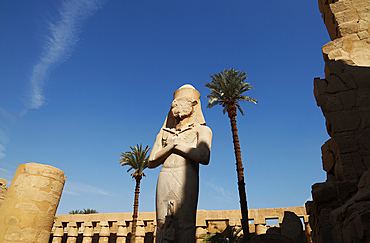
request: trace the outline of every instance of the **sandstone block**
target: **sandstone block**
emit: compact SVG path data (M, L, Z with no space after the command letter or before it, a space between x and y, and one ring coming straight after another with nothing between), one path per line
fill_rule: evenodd
M102 236L104 236L105 237L110 235L109 226L107 221L101 221L100 224L101 228L100 229L99 235Z
M20 241L27 242L34 242L38 233L38 230L31 228L27 228L22 230L21 229L21 234ZM50 232L49 235L50 237Z
M357 97L355 91L351 90L349 91L342 92L338 95L339 97L342 105L343 104L343 109L350 109L355 107Z
M37 239L37 242L41 243L45 243L49 241L50 236L50 232L45 230L41 230L41 231Z
M296 243L303 243L303 227L301 222L298 216L294 213L293 212L285 211L284 214L284 218L281 227L281 234L284 236L291 238Z
M54 227L55 225L55 230L53 234L53 237L55 238L59 237L63 237L64 233L63 226L61 222L55 222ZM54 241L54 239L52 240Z
M36 180L36 185L34 185L38 188L43 189L48 189L50 185L50 179L46 177L39 176Z
M336 198L336 190L333 183L317 183L312 186L312 196L315 203L320 204L324 203L325 202L329 202L334 199Z
M352 51L354 47L354 43L355 43L360 40L358 34L357 36L358 31L353 34L348 35L342 38L343 42L343 47L342 45L343 50L344 50L349 53L352 52ZM357 27L357 22L356 25Z
M30 203L23 202L16 204L15 208L18 208L24 211L31 213L42 213L42 212L34 203Z
M348 73L341 73L339 76L339 77L345 84L349 89L356 89L357 87L357 86L353 78L353 77L350 72L346 72Z
M27 174L22 174L18 176L14 184L14 187L17 187L22 188L32 186L32 187L36 185L36 176Z
M331 4L330 4L329 8L330 6L331 13L332 13L336 14L334 13L342 12L349 9L347 5L342 1L338 1L338 2Z
M330 124L332 127L334 133L339 132L354 131L358 129L361 121L361 119L359 115L357 110L353 109L354 110L348 110L332 112L326 116L328 124Z
M50 205L48 211L47 209L46 218L54 218L54 216L56 212L56 207Z
M339 147L340 153L346 153L355 152L359 150L359 146L357 142L356 143L356 138L353 132L341 132L332 137L332 141L335 141L336 143Z
M334 173L339 180L358 180L362 174L366 169L356 153L349 153L347 154L341 154L337 160L336 165L335 163Z
M348 8L343 11L339 12L335 14L335 18L339 26L341 26L346 23L351 22L357 22L359 19L359 17L355 9L350 9ZM344 36L346 35L341 35Z
M24 169L24 173L32 174L37 175L42 175L47 177L52 178L61 182L64 183L65 179L65 176L63 171L59 170L55 170L55 168L51 166L45 165L44 164L41 168L39 165L40 164L31 163L27 163Z
M328 86L326 90L327 93L336 93L340 91L348 90L348 88L346 86L339 77L334 75L329 75L331 76L326 77L327 83L328 81Z
M343 108L343 106L338 94L335 94L331 95L326 95L326 102L324 106L322 106L323 110L328 111L326 112L341 111ZM325 110L324 108L325 106Z
M67 228L68 226L68 236L75 237L79 236L78 235L78 230L76 222L69 222Z
M322 157L323 169L327 172L329 172L334 168L335 160L334 156L332 152L327 151Z
M51 184L51 191L52 191L58 194L59 195L61 195L64 185L64 184L58 181L53 181Z
M327 56L328 59L337 61L340 60L346 63L352 63L351 57L350 57L349 53L342 49L337 49L330 51Z
M59 202L60 195L57 195L51 192L39 191L36 194L34 201L41 202L45 201L51 203L51 205L57 205Z
M50 225L54 224L53 223L53 219L47 218L38 218L36 224L37 227L46 229L50 229Z
M368 31L370 27L370 23L369 22L362 19L359 22L359 31L358 36L359 34L360 39L363 39L360 37L360 33L361 33L365 34L366 37L367 36L369 36L369 32ZM366 36L366 34L366 32L368 34Z
M315 78L314 81L314 90L315 96L321 95L325 93L328 85L327 81L325 79Z
M350 66L350 63L341 61L327 60L325 60L325 76L327 77L331 75L333 75L340 76L348 67L349 64ZM352 72L351 74L353 74ZM357 83L357 80L356 81Z
M19 227L9 227L7 231L6 230L5 238L6 240L13 241L20 241L21 239L21 229L20 231Z
M31 200L34 201L36 197L36 195L39 190L40 189L34 188L24 188L20 187L22 188L15 188L15 190L19 199Z

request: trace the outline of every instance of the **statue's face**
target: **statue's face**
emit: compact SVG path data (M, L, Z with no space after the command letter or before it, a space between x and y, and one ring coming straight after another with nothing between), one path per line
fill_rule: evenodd
M171 107L172 115L176 118L184 119L184 118L188 117L192 114L193 110L193 103L191 100L191 99L184 97L186 98L178 98L173 101L171 105Z

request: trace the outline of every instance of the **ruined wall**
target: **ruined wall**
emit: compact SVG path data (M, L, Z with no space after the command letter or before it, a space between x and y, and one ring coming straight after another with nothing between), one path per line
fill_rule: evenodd
M32 163L19 165L7 193L4 201L0 209L0 243L21 242L40 242L44 243L48 241L53 223L55 214L63 188L65 180L64 172L51 166Z
M79 214L57 215L54 224L52 231L52 243L62 243L79 241L80 242L100 242L119 243L126 242L131 231L132 217L132 213L111 213L107 214ZM286 208L254 209L249 209L249 213L250 225L249 223L250 232L258 235L266 233L266 230L272 227L281 225L283 221L285 211L293 212L304 221L305 233L305 242L310 242L310 228L308 224L308 216L304 207L288 207ZM241 215L240 210L225 210L215 211L197 210L196 230L197 242L203 242L205 234L210 233L219 232L224 229L229 225L241 228ZM155 216L155 212L139 212L136 237L136 243L153 243L155 238L155 229L156 223ZM268 226L266 220L277 219L277 225L272 226Z
M314 94L318 105L321 109L326 119L326 125L327 131L331 138L321 147L323 168L327 173L327 180L323 183L318 183L312 186L313 203L307 204L312 234L313 242L370 242L370 102L370 0L319 0L319 7L325 24L332 41L322 47L325 64L325 79L315 78L314 83Z

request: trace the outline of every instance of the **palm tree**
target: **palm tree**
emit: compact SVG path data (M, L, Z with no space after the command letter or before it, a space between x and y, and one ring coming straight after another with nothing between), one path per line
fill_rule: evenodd
M94 209L88 209L90 208L85 209L85 208L82 210L78 210L80 209L70 211L69 214L94 214L99 213L98 211Z
M142 172L148 167L148 159L149 155L147 156L150 149L147 145L144 150L141 143L139 147L138 143L137 146L130 147L132 151L129 151L125 153L121 152L120 164L123 166L127 165L131 167L126 171L128 172L133 169L136 171L130 175L136 180L135 192L134 203L133 222L132 227L131 242L134 243L136 236L136 229L138 213L140 187L141 178L146 175Z
M243 241L243 236L239 236L239 234L242 229L242 228L236 229L238 228L228 225L227 226L224 230L220 230L219 228L215 226L216 230L220 231L219 232L208 234L200 235L205 237L202 243L242 243Z
M231 68L230 70L224 69L224 71L217 74L211 75L212 83L207 83L205 86L211 89L211 94L207 96L209 99L209 103L206 108L210 108L216 105L224 106L223 113L227 112L230 120L233 139L234 149L236 160L236 168L241 209L242 219L242 226L244 234L244 242L249 241L248 212L247 201L245 188L244 175L244 170L242 162L241 153L236 122L237 108L243 116L245 114L239 104L239 101L248 101L257 104L257 100L242 94L245 92L250 90L255 87L243 82L246 80L246 73L242 71L238 71Z

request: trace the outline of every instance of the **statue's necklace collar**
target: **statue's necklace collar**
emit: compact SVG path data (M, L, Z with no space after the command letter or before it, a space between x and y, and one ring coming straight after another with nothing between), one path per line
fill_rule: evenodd
M189 127L185 127L187 128L180 130L176 130L175 128L169 129L171 128L164 128L162 129L173 134L177 136L182 133L186 131L190 130L194 127L194 123L192 123L187 126Z

